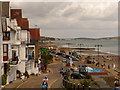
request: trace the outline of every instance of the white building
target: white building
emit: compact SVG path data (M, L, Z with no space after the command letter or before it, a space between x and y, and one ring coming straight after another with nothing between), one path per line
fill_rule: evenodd
M18 21L16 17L14 18L11 17L9 17L9 2L4 2L6 3L0 2L0 79L3 74L7 75L7 84L12 81L16 80L17 70L18 70L23 73L25 73L25 71L28 71L29 74L33 73L37 73L38 71L37 67L35 67L35 44L31 44L30 41L30 34L28 20L25 18L20 18L23 19L24 22L19 23L20 21L19 19ZM14 13L12 13L14 17L15 14L17 12L17 8ZM18 10L20 13L21 14L21 10ZM1 85L1 79L0 81L0 87ZM20 15L18 14L16 14L16 15ZM20 25L21 23L21 27ZM26 28L27 26L27 30Z

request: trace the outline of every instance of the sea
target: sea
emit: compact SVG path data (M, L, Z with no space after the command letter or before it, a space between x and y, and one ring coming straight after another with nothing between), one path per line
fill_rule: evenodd
M118 51L118 40L105 40L107 39L100 40L102 39L97 40L93 40L89 39L91 40L83 39L82 40L80 39L76 40L56 40L53 42L58 43L62 43L67 45L64 47L80 47L80 43L81 45L82 43L81 48L96 48L95 50L97 50L97 47L94 46L97 45L101 45L103 46L99 47L100 51L103 52L111 54L118 55L119 54Z

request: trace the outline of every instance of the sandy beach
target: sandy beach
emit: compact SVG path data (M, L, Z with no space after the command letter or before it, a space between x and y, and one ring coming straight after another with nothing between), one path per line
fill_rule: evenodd
M65 45L67 44L55 43L54 42L54 46L58 48L56 48L57 50L57 51L61 52L59 51L63 50L67 53L68 53L75 50L75 52L77 52L80 57L81 55L81 57L83 61L86 57L90 56L92 58L89 60L96 62L96 63L99 62L100 66L103 65L105 66L103 67L107 69L112 73L118 73L119 72L118 68L119 64L118 66L119 61L118 63L119 57L120 56L108 53L102 52L99 51L99 58L98 55L98 51L96 50L91 50L93 49L87 50L80 50L80 48L75 49L73 48L63 47L65 48L59 46Z

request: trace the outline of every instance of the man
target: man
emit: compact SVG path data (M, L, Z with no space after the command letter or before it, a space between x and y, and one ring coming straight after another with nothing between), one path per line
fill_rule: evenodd
M119 80L120 79L115 79L114 84L115 88L119 88L120 85Z
M46 75L45 78L42 80L48 82L48 77Z

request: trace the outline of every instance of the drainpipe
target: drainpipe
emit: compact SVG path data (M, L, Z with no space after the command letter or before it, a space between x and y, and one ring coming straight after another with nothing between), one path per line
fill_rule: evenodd
M2 8L2 2L0 0L0 53L3 53L2 52L2 33L1 22L1 18L2 14L1 16ZM2 82L2 78L1 80L2 76L2 55L0 54L0 88L1 90Z

